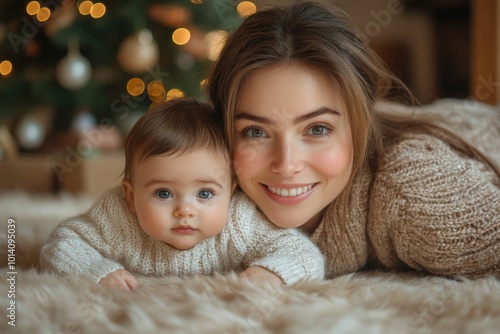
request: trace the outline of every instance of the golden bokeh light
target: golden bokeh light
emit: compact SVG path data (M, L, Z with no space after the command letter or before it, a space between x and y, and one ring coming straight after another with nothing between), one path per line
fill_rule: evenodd
M142 94L144 92L145 88L145 84L143 80L139 78L135 77L135 78L130 79L127 84L127 91L130 95L134 96L138 96Z
M183 45L189 42L191 35L188 29L184 28L178 28L173 32L172 37L173 42L178 45Z
M204 88L205 87L207 83L207 79L204 79L200 81L200 88Z
M190 1L194 4L202 4L203 2L203 0L192 0Z
M227 38L228 34L226 31L222 30L217 30L219 31L215 31L207 33L205 37L205 41L207 42L208 48L208 54L207 56L209 60L215 61L218 57L223 46Z
M12 64L10 61L6 60L5 60L0 63L0 74L6 76L10 74L12 70Z
M177 98L181 98L184 97L184 93L180 90L176 88L172 88L174 89L170 89L167 94L167 101L173 99Z
M26 12L30 15L36 15L40 9L41 7L39 2L37 1L32 1L28 3L26 7Z
M36 18L41 22L45 22L46 21L50 18L51 14L51 13L50 9L46 7L42 7L36 14Z
M92 1L87 1L89 0L85 1L84 1L80 4L78 9L79 9L80 14L85 15L89 15L91 12L93 5Z
M96 18L100 18L105 15L106 9L106 8L104 4L102 3L95 3L91 8L90 13L91 17Z
M238 3L237 10L238 14L242 17L246 17L256 13L257 9L256 5L253 2L249 1L242 1L239 5Z
M154 102L160 102L165 101L167 95L163 85L160 80L154 80L148 84L147 89L150 100Z

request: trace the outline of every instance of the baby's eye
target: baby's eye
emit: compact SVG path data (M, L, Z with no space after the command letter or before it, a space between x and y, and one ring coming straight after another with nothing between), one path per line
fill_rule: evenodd
M156 194L158 198L165 199L173 197L170 191L166 190L158 190Z
M201 199L207 199L211 198L214 194L212 191L208 190L202 190L198 193L198 197Z

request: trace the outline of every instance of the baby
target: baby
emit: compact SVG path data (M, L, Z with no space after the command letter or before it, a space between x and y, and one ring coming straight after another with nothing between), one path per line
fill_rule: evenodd
M87 213L64 221L55 229L41 253L41 267L60 273L74 273L91 279L105 286L133 290L139 285L135 275L161 276L174 275L181 277L198 274L210 275L216 272L224 273L235 271L250 279L290 284L306 278L320 279L324 277L324 257L308 237L298 230L279 228L267 221L265 217L243 193L235 190L236 183L232 173L230 156L223 134L221 122L211 107L191 99L176 99L161 104L144 114L136 123L127 137L125 145L125 170L121 186L107 191Z

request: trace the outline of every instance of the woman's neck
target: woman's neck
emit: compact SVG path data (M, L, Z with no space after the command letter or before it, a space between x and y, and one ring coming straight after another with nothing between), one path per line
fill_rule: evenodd
M304 232L309 235L312 235L320 224L323 217L324 210L322 210L310 219L304 224L300 226L300 229Z

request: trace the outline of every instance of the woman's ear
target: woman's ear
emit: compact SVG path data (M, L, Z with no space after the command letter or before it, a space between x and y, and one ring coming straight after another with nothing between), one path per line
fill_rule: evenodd
M127 178L123 178L121 182L121 184L122 190L126 198L129 208L132 212L135 212L134 199L133 187L131 181Z

